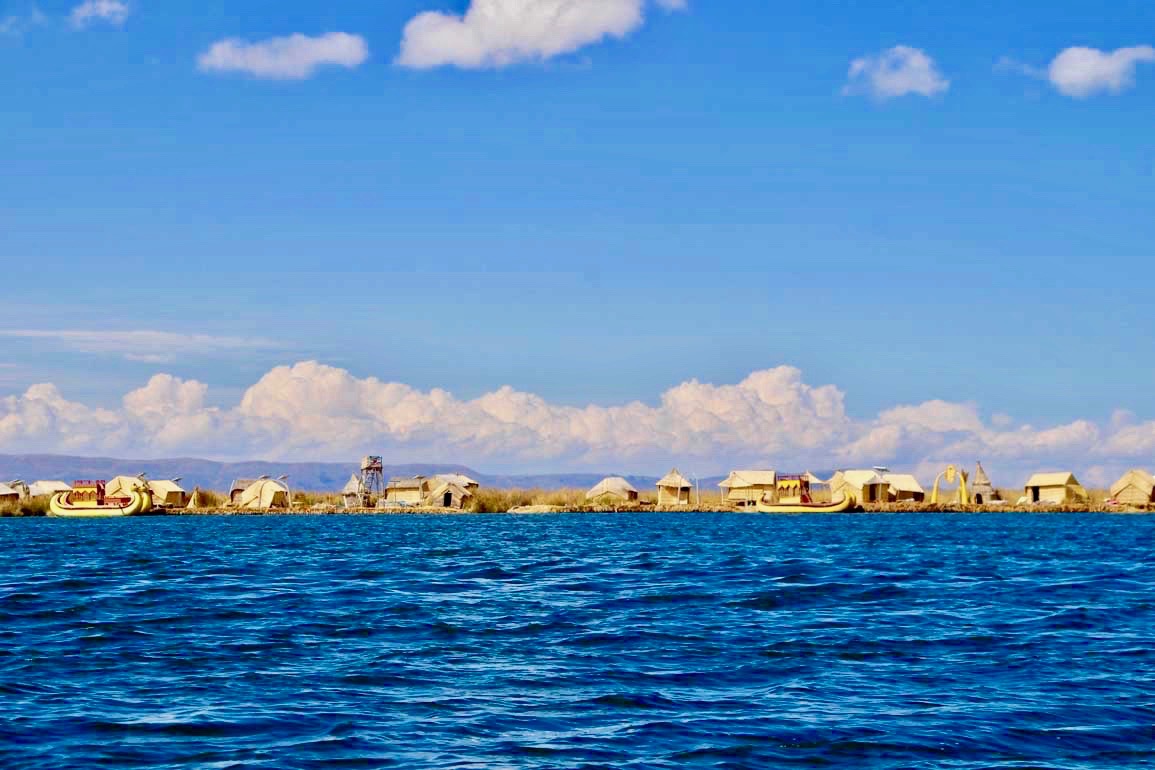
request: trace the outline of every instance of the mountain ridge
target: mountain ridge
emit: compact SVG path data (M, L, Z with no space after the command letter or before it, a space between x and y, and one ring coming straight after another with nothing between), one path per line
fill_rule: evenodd
M53 479L68 482L84 478L107 479L117 475L136 475L142 473L153 479L181 478L182 485L189 489L195 486L218 491L227 491L234 479L287 475L291 489L312 492L335 492L341 489L351 474L358 472L358 463L249 461L223 462L190 457L143 460L46 454L0 454L0 481ZM461 473L476 479L483 486L501 489L522 488L560 489L565 488L590 488L608 475L621 475L640 490L654 487L659 477L633 474L593 473L488 474L460 464L446 463L410 463L384 466L384 477ZM723 476L700 479L701 489L714 489Z

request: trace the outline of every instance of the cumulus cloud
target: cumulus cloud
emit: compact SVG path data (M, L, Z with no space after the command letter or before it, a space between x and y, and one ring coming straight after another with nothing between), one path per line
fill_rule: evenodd
M218 41L198 57L198 67L202 72L217 73L243 73L254 77L268 79L298 80L312 77L321 67L342 67L353 70L368 60L369 50L366 41L361 36L338 32L334 32L315 37L298 34L254 42L233 38Z
M37 6L33 5L26 13L16 14L10 14L6 16L0 17L0 37L19 37L32 29L48 23L48 18L41 12Z
M930 97L947 92L951 83L942 75L933 59L920 49L899 45L875 55L865 56L854 60L849 68L848 81L844 89L844 94L867 94L882 101L912 94Z
M0 452L130 453L134 456L202 455L221 459L346 460L371 452L383 454L389 462L462 462L493 470L626 469L639 472L662 472L671 464L686 466L703 475L743 466L822 470L880 465L912 469L930 478L948 463L968 464L979 458L1004 484L1013 485L1031 470L1067 468L1109 474L1150 457L1155 448L1155 422L1116 421L1102 427L1084 419L1040 429L1006 420L984 421L976 405L939 401L897 406L865 421L847 415L843 392L833 385L807 385L798 369L786 366L755 372L736 384L711 384L692 380L666 390L653 405L638 402L609 406L572 406L553 404L539 396L506 386L472 399L460 399L444 389L422 391L402 383L355 377L346 370L309 361L271 369L230 408L210 406L206 384L161 373L125 397L117 409L102 409L67 400L53 384L34 385L22 394L0 399Z
M93 23L102 22L117 26L123 25L129 14L129 6L120 0L84 0L86 1L74 7L71 12L69 18L73 26L80 28L86 27Z
M94 330L0 329L0 338L20 339L34 341L38 344L76 352L100 355L116 355L128 360L140 362L162 363L174 360L177 356L204 354L278 347L276 343L267 339L256 337L221 336L193 333L180 333L151 330Z
M608 38L624 38L643 24L646 0L472 0L463 15L429 11L419 14L406 24L397 63L401 66L418 69L452 66L468 69L499 68L524 61L543 60L570 53ZM656 5L668 11L684 9L686 0L657 0Z
M1047 70L1047 76L1052 85L1062 94L1075 98L1085 98L1101 93L1120 93L1134 86L1137 67L1141 64L1155 62L1155 47L1145 45L1118 49L1110 52L1085 47L1070 47L1057 55Z

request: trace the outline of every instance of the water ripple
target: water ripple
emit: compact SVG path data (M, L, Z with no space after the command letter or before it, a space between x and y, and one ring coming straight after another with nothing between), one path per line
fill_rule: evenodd
M6 768L584 768L1110 768L1155 766L1155 518L1088 515L927 515L801 517L642 515L595 516L173 518L112 521L2 520L0 532L0 765Z

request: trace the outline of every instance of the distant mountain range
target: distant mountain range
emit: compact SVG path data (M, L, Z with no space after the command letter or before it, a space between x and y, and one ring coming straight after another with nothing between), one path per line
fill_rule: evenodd
M135 460L47 455L0 455L0 483L18 479L31 483L36 480L61 480L69 483L78 479L107 479L117 475L135 475L143 473L153 479L182 478L181 484L188 489L196 486L225 492L235 479L287 476L291 488L305 491L322 492L339 490L358 469L356 460L345 463L283 463L252 461L227 463L191 458L151 460ZM551 489L592 487L609 473L565 473L526 475L499 475L483 473L462 465L408 464L384 466L385 478L444 473L461 473L476 479L482 486L505 489L514 488L532 488ZM626 475L626 479L640 490L653 488L659 477ZM715 489L723 477L701 478L701 489Z

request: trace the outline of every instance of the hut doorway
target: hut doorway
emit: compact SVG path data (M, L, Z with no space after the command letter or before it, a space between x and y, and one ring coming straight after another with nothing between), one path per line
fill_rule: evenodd
M443 496L443 507L448 508L452 507L453 503L453 495L451 491L446 491Z
M976 505L984 505L983 495L980 493L975 495L974 501Z

